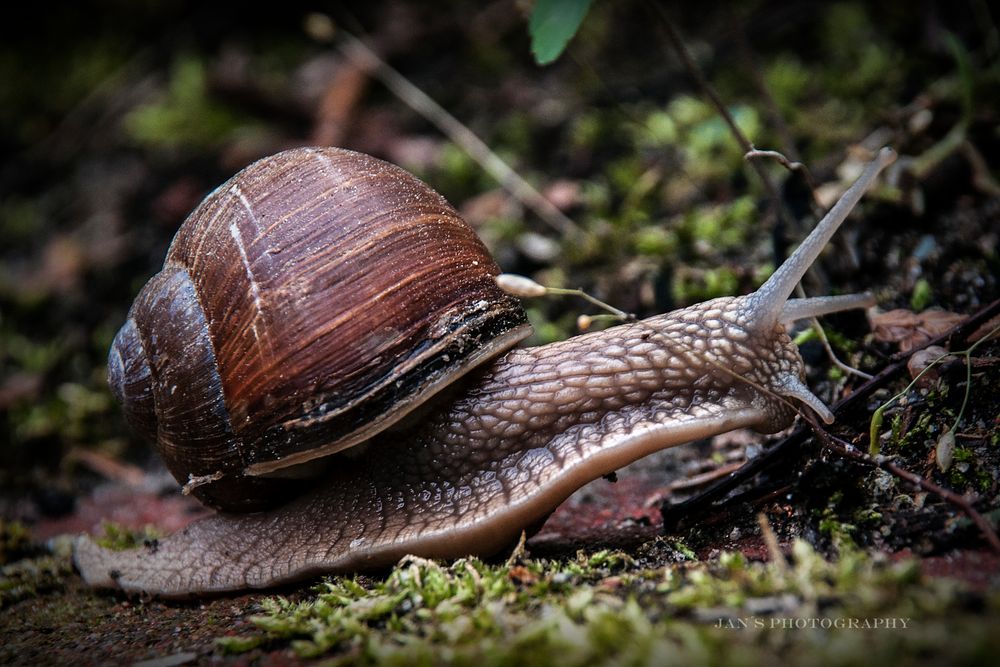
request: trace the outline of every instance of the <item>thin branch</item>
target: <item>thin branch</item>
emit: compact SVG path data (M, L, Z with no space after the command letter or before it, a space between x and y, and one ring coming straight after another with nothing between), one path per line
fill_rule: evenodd
M810 424L813 432L822 441L824 446L843 457L885 470L917 487L935 494L963 511L978 527L994 551L1000 555L1000 538L992 526L972 505L966 497L944 488L931 481L903 468L887 458L881 457L872 457L845 441L833 435L826 430L809 414L803 414L803 418Z
M770 118L771 123L781 140L783 151L796 161L800 159L794 139L779 106L761 72L759 61L745 30L745 21L741 20L737 27L737 44L752 81L764 103L765 110Z
M340 48L344 55L368 70L402 101L435 125L445 135L464 150L507 191L552 228L564 235L577 234L581 230L576 224L508 165L466 126L384 61L362 41L344 31Z
M814 317L809 318L810 325L812 329L817 335L830 361L836 366L846 373L856 375L866 380L870 380L873 376L867 373L853 367L839 359L831 345L824 329L818 317ZM796 286L796 294L801 298L805 298L805 291L801 284Z
M797 172L801 174L805 180L812 194L814 202L816 201L816 184L808 167L801 162L791 160L782 153L778 151L770 150L754 149L744 154L744 160L749 161L756 159L772 159L776 161L788 170L792 172Z
M966 158L969 163L973 173L973 185L982 192L992 197L1000 197L1000 184L993 178L988 165L979 150L967 139L961 145L959 149Z
M705 78L664 10L658 6L666 31L667 39L690 75L711 102L728 126L745 154L757 150L739 127L715 90ZM789 220L786 212L781 204L781 199L778 190L770 176L759 162L751 161L750 165L757 173L769 195L772 210L779 225L788 227Z
M757 513L757 519L761 532L761 536L769 554L770 561L775 564L782 576L786 576L789 570L788 563L781 551L777 536L771 526L767 516L763 511Z

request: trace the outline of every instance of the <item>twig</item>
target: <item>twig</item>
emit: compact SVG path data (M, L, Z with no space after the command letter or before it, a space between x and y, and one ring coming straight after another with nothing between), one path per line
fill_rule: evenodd
M65 457L65 461L77 461L106 479L121 483L131 488L139 488L146 478L146 474L141 468L124 462L95 450L89 450L74 446Z
M992 197L1000 197L1000 184L992 176L988 165L979 150L967 139L961 145L959 149L963 154L969 163L973 173L973 185L982 192Z
M774 97L761 72L759 61L745 30L745 23L742 19L735 30L738 35L737 44L752 81L764 103L765 109L775 130L780 138L783 152L790 156L796 163L800 158L793 136Z
M656 5L660 12L669 42L688 72L725 121L744 153L750 153L756 149L739 127L712 86L705 78L664 10ZM759 162L751 161L750 165L757 173L768 193L772 210L778 225L788 228L789 218L781 203L781 199L776 186L770 176Z
M524 558L526 550L526 531L522 530L517 543L505 563L505 567L508 568L512 567L517 561Z
M870 380L872 375L855 368L839 359L831 345L824 329L818 318L814 316L808 320L812 329L818 337L830 361L836 366L846 373L856 375L866 380ZM806 296L804 289L801 284L796 286L796 293L798 297L805 298Z
M832 410L836 415L857 409L860 403L905 370L910 357L917 352L931 346L942 346L948 348L958 345L964 345L968 337L977 331L980 326L1000 314L1000 299L997 299L955 326L950 330L916 348L896 354L888 365L870 380L864 383L848 396L835 404Z
M576 224L508 165L466 126L384 61L362 41L344 31L340 48L344 55L368 70L402 101L431 122L445 135L464 150L510 193L552 228L564 235L580 233L580 229Z
M776 160L780 164L790 171L804 170L808 173L804 164L798 161L792 161L779 151L759 149L754 149L744 154L744 159L748 161L752 159L763 158Z
M801 174L806 181L815 202L816 200L816 184L809 169L802 162L791 160L779 151L758 149L755 149L749 151L744 154L744 160L749 161L756 159L771 159L776 161L791 172L797 172Z
M962 510L978 527L994 551L1000 554L1000 539L990 523L974 508L969 500L962 495L944 488L931 481L912 472L883 457L872 457L845 441L831 434L818 423L812 415L803 413L803 418L810 424L812 431L823 442L824 446L845 458L849 458L884 470L918 487L935 494Z
M723 465L717 468L685 478L669 484L660 489L644 502L645 508L660 504L667 496L674 492L694 488L715 481L736 471L744 464L741 460Z

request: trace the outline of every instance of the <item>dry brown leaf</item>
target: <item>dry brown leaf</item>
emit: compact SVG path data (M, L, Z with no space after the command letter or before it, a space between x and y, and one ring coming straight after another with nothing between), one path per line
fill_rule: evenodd
M901 351L908 351L920 346L950 330L966 318L966 316L942 310L930 310L919 313L904 309L897 309L886 312L870 314L870 321L875 339L881 342L898 343Z

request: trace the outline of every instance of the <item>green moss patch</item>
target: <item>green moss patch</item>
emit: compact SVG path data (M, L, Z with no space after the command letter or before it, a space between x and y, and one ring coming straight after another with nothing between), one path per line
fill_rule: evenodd
M646 569L620 552L603 552L566 561L525 559L513 565L492 565L466 558L447 566L419 558L406 558L383 580L333 577L317 587L310 598L299 602L273 596L262 601L264 613L251 617L256 634L217 639L219 650L233 654L259 648L290 651L300 658L330 657L334 664L555 665L628 664L752 664L795 658L817 664L861 664L878 655L898 665L947 650L952 657L973 662L991 655L1000 642L986 631L981 614L997 615L1000 596L973 596L952 581L922 577L914 561L893 563L847 548L837 560L824 559L802 540L793 545L791 563L751 563L739 554L725 553L710 563L689 563Z

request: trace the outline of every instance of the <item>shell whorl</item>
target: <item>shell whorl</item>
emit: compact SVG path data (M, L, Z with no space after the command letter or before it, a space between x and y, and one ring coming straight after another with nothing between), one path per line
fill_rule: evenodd
M290 482L247 479L242 473L246 460L244 444L234 431L226 407L223 390L205 316L188 272L183 268L167 266L152 278L139 294L109 353L109 383L122 404L127 420L140 433L155 443L167 467L181 483L216 477L221 478L208 484L193 484L196 495L206 504L235 511L252 511L274 504L276 497L286 497L292 489Z
M439 194L400 168L365 155L338 149L293 149L253 163L207 197L178 230L162 269L140 293L109 357L109 379L135 428L155 441L172 474L209 505L229 510L253 509L280 501L257 491L267 477L300 477L304 463L354 445L398 420L463 373L515 344L530 332L519 302L498 290L493 278L500 270L474 232Z
M126 419L135 430L148 440L152 441L156 440L157 426L153 396L153 381L146 353L141 341L133 319L129 317L116 335L109 352L108 363L108 384L113 394L125 413Z

